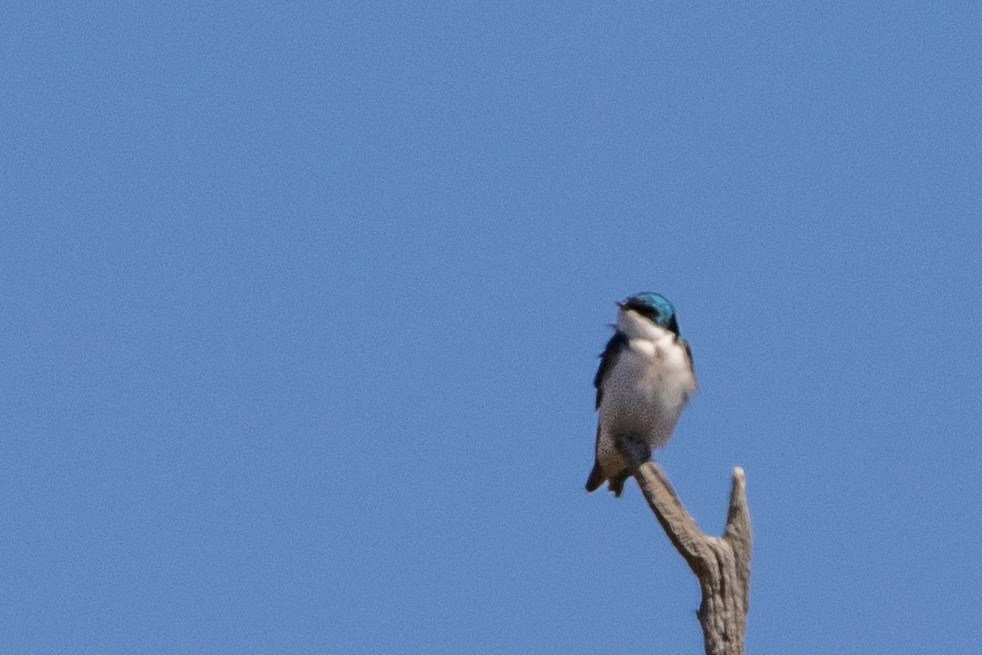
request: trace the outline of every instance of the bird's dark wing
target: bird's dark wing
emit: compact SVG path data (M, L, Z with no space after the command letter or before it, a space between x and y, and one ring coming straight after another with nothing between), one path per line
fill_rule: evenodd
M692 355L691 348L689 344L686 340L682 339L681 342L685 351L687 358L690 370L694 374L694 361Z
M690 371L694 380L696 377L694 367L694 361L692 355L691 349L689 344L685 339L680 339L680 342L684 349ZM696 390L698 390L698 382L696 382Z
M621 351L628 346L628 338L621 332L617 330L607 343L604 351L601 356L601 361L594 380L594 385L596 389L596 404L595 408L599 409L602 398L602 383L607 374L612 370Z

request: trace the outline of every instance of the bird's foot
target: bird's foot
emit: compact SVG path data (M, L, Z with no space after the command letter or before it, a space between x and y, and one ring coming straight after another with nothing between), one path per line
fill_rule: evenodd
M615 446L632 470L649 460L651 456L651 450L641 435L637 434L626 434L622 435L617 435L614 440Z

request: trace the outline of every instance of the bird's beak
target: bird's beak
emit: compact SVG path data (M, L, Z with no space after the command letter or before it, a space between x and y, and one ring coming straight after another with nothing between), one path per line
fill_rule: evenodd
M616 301L615 304L621 309L625 309L625 303L620 301Z

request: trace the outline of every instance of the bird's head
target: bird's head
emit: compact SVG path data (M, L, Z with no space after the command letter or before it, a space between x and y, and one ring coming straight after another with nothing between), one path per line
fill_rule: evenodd
M634 312L651 322L678 335L679 331L675 309L671 302L661 295L653 292L639 292L622 301L617 303L621 313Z

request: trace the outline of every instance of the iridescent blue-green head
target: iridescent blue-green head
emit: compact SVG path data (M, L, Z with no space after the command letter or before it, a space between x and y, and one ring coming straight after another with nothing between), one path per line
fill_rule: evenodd
M648 292L639 292L618 303L618 305L622 310L632 310L661 327L669 330L678 335L679 329L675 309L671 302L658 293Z

